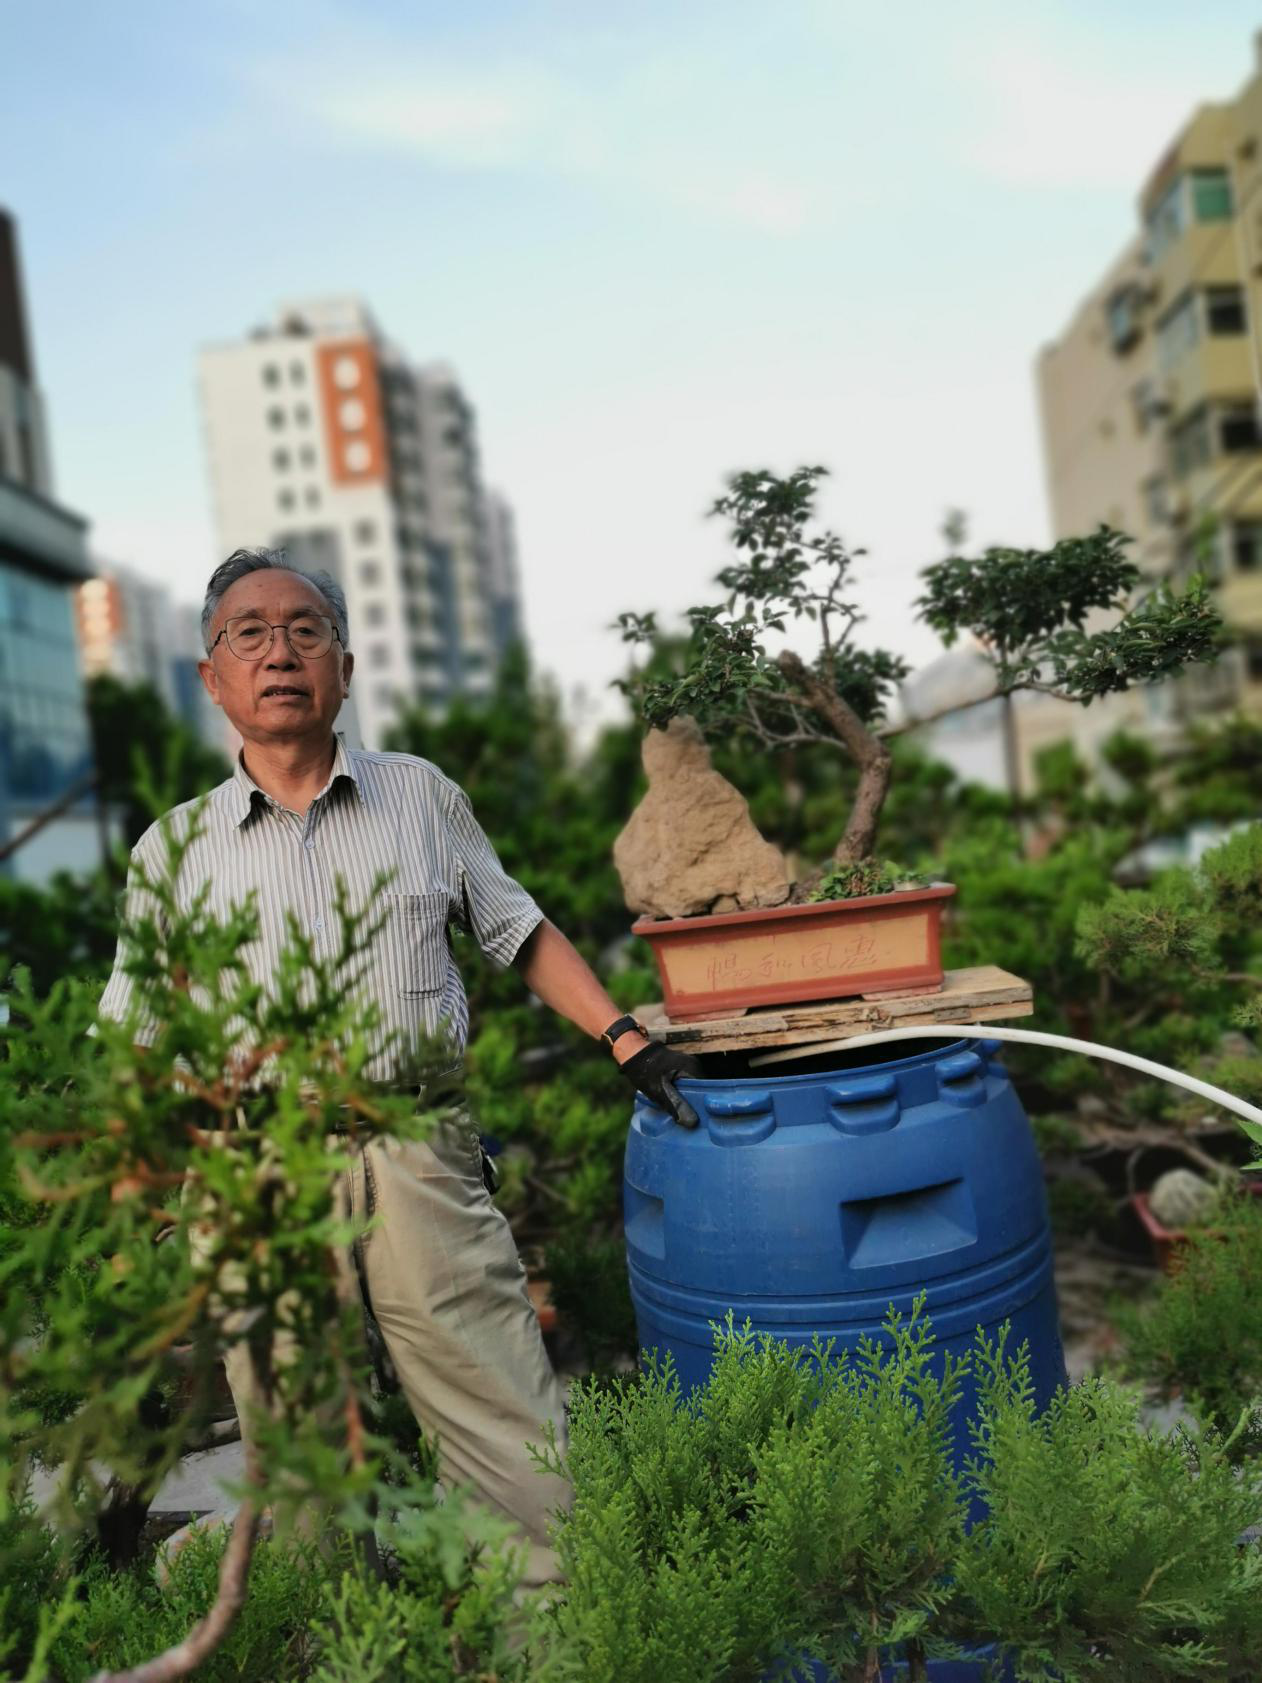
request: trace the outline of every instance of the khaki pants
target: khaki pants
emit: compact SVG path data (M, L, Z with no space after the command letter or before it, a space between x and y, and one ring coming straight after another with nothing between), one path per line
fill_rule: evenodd
M570 1500L568 1483L539 1469L528 1453L527 1442L542 1443L544 1421L553 1421L560 1445L565 1442L562 1392L550 1365L511 1230L484 1186L477 1131L467 1118L441 1121L426 1142L376 1140L359 1151L341 1192L355 1220L373 1217L372 1228L358 1241L360 1279L409 1406L429 1434L437 1436L443 1482L472 1486L479 1498L511 1520L527 1547L524 1582L534 1586L557 1578L557 1564L547 1539L549 1516ZM232 1345L225 1364L243 1431L256 1396L246 1345Z

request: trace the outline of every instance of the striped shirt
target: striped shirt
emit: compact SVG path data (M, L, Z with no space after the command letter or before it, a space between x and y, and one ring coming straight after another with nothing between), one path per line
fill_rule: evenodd
M404 1054L441 1030L462 1051L468 1034L468 1002L447 931L450 922L472 934L487 957L506 967L543 915L529 894L504 872L463 791L433 765L409 754L349 750L339 737L330 779L302 817L256 786L239 757L233 775L207 796L175 807L144 834L133 850L128 893L129 917L139 908L144 873L157 877L166 869L165 825L183 837L198 812L202 830L190 847L175 889L181 910L206 886L208 912L221 918L254 893L260 934L241 951L252 978L266 990L287 939L286 913L292 913L320 956L335 956L340 934L334 894L341 878L352 910L369 901L375 876L388 873L381 926L368 948L360 994L377 1005L384 1029L395 1032ZM121 937L115 966L99 1005L102 1016L123 1021L131 1003L132 982L123 969L126 941ZM394 1062L380 1053L365 1071L373 1080L390 1081Z

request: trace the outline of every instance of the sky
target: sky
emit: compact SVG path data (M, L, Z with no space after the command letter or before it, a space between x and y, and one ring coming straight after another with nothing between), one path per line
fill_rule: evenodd
M912 607L948 507L966 510L972 544L1048 542L1034 362L1133 231L1141 182L1197 103L1231 96L1251 73L1258 16L1246 0L1039 3L684 0L285 1L0 3L0 200L18 217L39 377L49 407L58 496L91 519L94 552L167 582L180 600L198 600L217 553L195 390L197 348L241 336L285 299L358 292L409 356L453 364L478 413L484 471L515 507L530 647L576 715L607 713L624 654L611 624L620 611L656 609L666 625L706 595L725 557L722 527L704 513L734 469L827 465L822 515L855 549L861 642L894 648L917 666L939 650Z

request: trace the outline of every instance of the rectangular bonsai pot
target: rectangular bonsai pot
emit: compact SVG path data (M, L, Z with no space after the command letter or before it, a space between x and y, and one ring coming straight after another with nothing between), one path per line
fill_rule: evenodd
M935 990L941 987L940 923L944 902L956 892L953 884L935 884L928 887L855 898L665 920L639 919L631 930L652 946L661 977L666 1014L682 1022L736 1014L752 1006L790 1003L893 991Z

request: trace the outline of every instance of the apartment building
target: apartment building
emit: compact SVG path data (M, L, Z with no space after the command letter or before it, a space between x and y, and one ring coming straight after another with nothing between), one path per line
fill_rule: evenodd
M224 751L233 743L233 734L221 711L208 699L197 668L204 653L200 625L200 608L176 602L166 585L119 564L97 559L94 576L81 584L76 594L76 623L84 673L89 678L106 673L128 684L148 684L166 705L209 745Z
M86 869L98 862L99 848L94 812L85 781L93 767L73 615L73 591L87 575L86 520L56 501L43 395L38 384L20 271L16 224L0 209L0 848L0 873L39 883L58 869ZM13 851L7 847L52 810L57 815Z
M1191 721L1239 709L1262 716L1262 142L1262 36L1255 70L1234 99L1199 107L1160 158L1138 195L1136 227L1114 263L1082 302L1061 337L1041 353L1037 371L1048 493L1056 537L1086 533L1103 521L1130 534L1145 590L1164 580L1181 585L1196 571L1209 579L1236 642L1216 667L1196 668L1178 680L1076 709L1041 698L1025 698L1016 713L1026 786L1040 746L1071 736L1089 761L1103 738L1121 726L1173 744Z
M474 411L449 366L415 365L385 337L362 300L334 298L282 306L270 324L231 344L207 348L200 357L201 400L218 538L223 554L239 546L283 546L295 561L328 569L346 589L357 666L351 708L344 709L340 726L376 747L402 707L416 703L441 709L454 695L486 693L517 613L510 519L483 486Z

